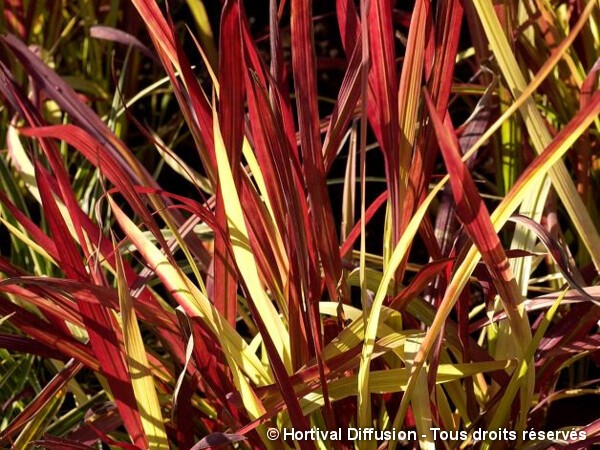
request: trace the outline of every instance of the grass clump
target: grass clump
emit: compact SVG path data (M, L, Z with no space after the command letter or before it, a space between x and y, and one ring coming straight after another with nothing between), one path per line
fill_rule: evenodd
M598 138L599 3L592 1L416 1L409 6L376 0L318 5L307 0L240 2L121 0L56 3L13 0L4 4L0 50L0 223L4 238L0 247L0 399L3 405L0 443L10 448L65 448L198 449L231 446L236 448L481 449L584 448L599 440L600 411L592 406L597 396L600 244Z

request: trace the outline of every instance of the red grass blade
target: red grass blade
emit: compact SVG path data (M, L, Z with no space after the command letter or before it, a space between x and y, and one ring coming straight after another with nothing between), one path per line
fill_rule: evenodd
M336 104L331 116L323 146L323 152L325 159L325 166L327 172L329 170L339 150L344 134L347 129L360 97L361 91L360 83L362 67L362 46L359 42L355 47L351 57L341 86Z
M340 254L344 257L350 252L356 240L360 236L362 219L361 221L357 222L340 248ZM365 213L365 225L370 221L375 214L388 198L388 194L387 191L378 196L373 202L367 209Z
M266 90L257 79L252 80L247 76L250 124L252 128L257 158L265 173L277 174L277 177L267 176L265 180L276 223L283 242L287 243L290 268L285 277L290 279L288 308L289 314L288 320L293 358L292 365L297 369L306 363L310 351L307 316L303 312L301 297L303 292L305 297L309 297L309 273L317 270L309 268L310 260L306 255L317 252L301 213L304 210L308 214L306 203L298 191L300 169L295 169L285 162L290 160L286 155L294 155L284 132L281 116L273 112Z
M401 202L402 188L399 147L400 138L398 111L398 79L394 47L394 32L392 22L392 4L385 0L372 0L370 6L368 19L372 24L369 28L369 38L371 65L371 70L369 76L369 84L374 94L374 105L368 110L375 110L378 117L377 121L380 127L380 135L378 139L385 157L385 170L388 183L388 192L392 218L392 245L398 241L400 234Z
M67 358L63 355L57 354L55 349L29 338L4 333L0 333L0 348L4 348L13 351L32 354L45 358L52 358L61 360L66 362Z
M136 444L142 447L147 445L135 399L128 370L123 358L124 353L118 343L123 340L117 333L118 327L111 312L100 305L83 302L77 302L95 355L102 366L102 370L112 391L126 427L131 437ZM46 217L55 242L59 240L62 249L63 261L63 269L68 277L77 280L84 280L88 278L80 256L59 210L53 198L51 189L46 177L41 175L39 164L35 161L36 171L36 178Z
M389 307L396 309L403 309L404 303L419 293L442 271L448 268L453 263L454 257L441 260L435 261L428 264L421 268L415 277L408 286L404 289L390 302Z
M325 170L320 141L318 122L313 119L318 116L315 63L312 28L312 2L308 0L291 0L291 33L293 46L292 57L301 148L303 153L303 168L311 203L319 206L310 210L314 221L314 235L317 241L329 295L334 299L338 298L340 286L344 297L348 297L339 259L333 255L338 255L337 242L331 207L325 183Z
M219 121L225 146L232 169L234 180L239 188L240 178L239 174L244 126L244 73L240 16L240 6L237 0L228 0L224 5L221 18L221 46L227 43L227 48L221 47L219 53L219 82L222 87L220 93ZM237 274L232 270L233 260L226 250L230 247L229 240L216 236L215 241L214 278L219 281L213 284L213 300L218 310L224 314L231 324L235 324L237 313ZM217 220L226 230L227 222L222 195L218 192L217 196L216 213Z
M519 289L498 236L495 231L486 207L477 190L467 167L461 159L458 140L453 130L449 118L443 124L428 93L425 97L431 120L449 173L453 196L459 217L469 235L479 250L491 275L497 290L501 298L515 334L516 342L523 350L531 338L531 332L527 322L527 318L519 310L518 305L521 297Z

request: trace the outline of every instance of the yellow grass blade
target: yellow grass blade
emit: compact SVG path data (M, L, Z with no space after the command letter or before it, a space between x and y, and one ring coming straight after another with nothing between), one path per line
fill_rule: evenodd
M216 69L218 62L218 57L215 45L213 33L208 15L202 0L185 0L190 9L200 35L200 40L203 45L203 50L206 54L211 66Z
M424 369L418 376L416 383L414 394L411 400L419 441L419 445L422 450L435 450L435 441L431 430L433 423L431 415L430 400L430 396L427 379L427 373ZM409 356L410 360L406 370L410 373L410 369L412 366L413 359L417 352L423 338L412 338L407 341L406 348L407 355Z
M425 55L425 42L427 25L426 18L429 12L428 2L417 1L412 16L409 31L406 52L401 72L398 95L398 115L400 135L399 150L399 171L400 187L399 198L403 200L406 196L412 151L414 144L418 120L418 112L420 104ZM405 222L401 218L401 223Z
M127 363L130 373L132 386L138 407L144 431L148 440L149 449L170 449L164 425L164 421L153 378L149 365L144 345L127 283L125 280L123 264L118 252L116 258L117 282L119 301L121 312L121 324L123 331L123 337Z
M35 177L35 172L34 167L22 144L18 133L16 129L13 125L8 125L6 139L9 154L12 165L20 175L20 178L24 181L27 188L31 195L41 204L41 200Z
M25 232L18 228L14 226L8 221L0 216L0 223L7 228L11 236L13 236L21 240L30 250L34 251L47 260L56 266L56 262L46 251L43 247L39 245L28 236Z
M156 142L155 147L157 151L166 164L184 179L208 194L213 195L214 191L209 179L196 171L184 162L176 153L169 150L166 150L161 138L157 133L153 133L153 138Z
M279 354L287 369L291 371L291 357L289 351L289 334L271 300L267 294L260 278L256 261L252 252L244 215L240 200L234 181L232 171L221 134L218 121L215 117L214 124L215 150L218 168L219 181L222 191L223 198L227 199L225 207L233 252L240 274L257 309L261 313L263 321L269 325L270 336Z
M549 169L549 175L556 190L589 253L596 268L600 271L600 237L589 215L563 162L559 161L555 166ZM474 4L482 23L490 44L491 49L495 56L501 69L504 79L514 96L517 97L526 88L527 84L500 24L491 0L475 0ZM533 99L528 98L520 110L523 119L536 152L541 153L550 143L552 138ZM590 1L582 14L582 18L588 17L597 2ZM586 21L580 20L580 28ZM574 39L576 32L569 35Z

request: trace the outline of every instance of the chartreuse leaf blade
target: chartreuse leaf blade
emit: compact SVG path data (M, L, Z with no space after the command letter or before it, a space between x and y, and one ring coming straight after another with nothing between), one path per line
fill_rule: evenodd
M225 207L232 248L237 266L247 288L250 296L263 317L264 322L269 324L270 336L282 360L288 369L291 370L291 356L289 352L289 334L266 291L260 278L257 263L252 250L243 210L235 184L230 163L221 134L218 121L214 120L215 149L219 179L222 195L226 198Z
M428 387L426 371L422 371L419 375L416 383L415 394L411 400L411 403L414 414L417 431L419 438L419 445L422 450L435 450L435 441L431 429L433 425L430 404L430 395ZM421 342L422 338L416 338L407 339L406 347L406 351L409 356L410 361L407 367L407 371L410 371L410 366Z
M161 408L148 361L141 333L127 283L125 278L123 264L119 253L116 257L116 275L121 316L121 324L123 332L123 338L126 355L126 361L130 371L131 381L144 431L148 441L149 448L160 450L169 448L169 444L165 429Z
M596 268L600 270L600 236L582 200L577 191L565 165L562 161L558 161L554 167L549 168L548 173L557 192L589 253ZM518 97L526 88L527 84L504 32L495 11L491 0L477 0L473 2L479 16L488 39L491 49L497 60L505 80L514 97ZM552 137L536 104L532 98L528 98L520 109L521 114L534 148L539 155L552 142ZM589 2L586 9L588 15L596 3ZM543 187L543 182L538 185Z
M66 391L61 388L51 400L36 412L32 420L28 422L11 447L13 450L25 450L31 447L31 442L41 436L44 432L45 428L54 417L60 408L65 398Z
M517 364L515 360L497 361L460 364L441 364L437 370L436 383L442 384L483 373L514 368ZM380 394L399 392L405 391L410 379L410 370L403 369L390 369L371 372L369 393ZM330 398L335 401L355 395L358 387L359 379L357 374L330 382L328 385ZM309 414L321 407L324 403L322 394L319 389L305 396L300 402L304 413ZM287 419L284 417L284 424Z

